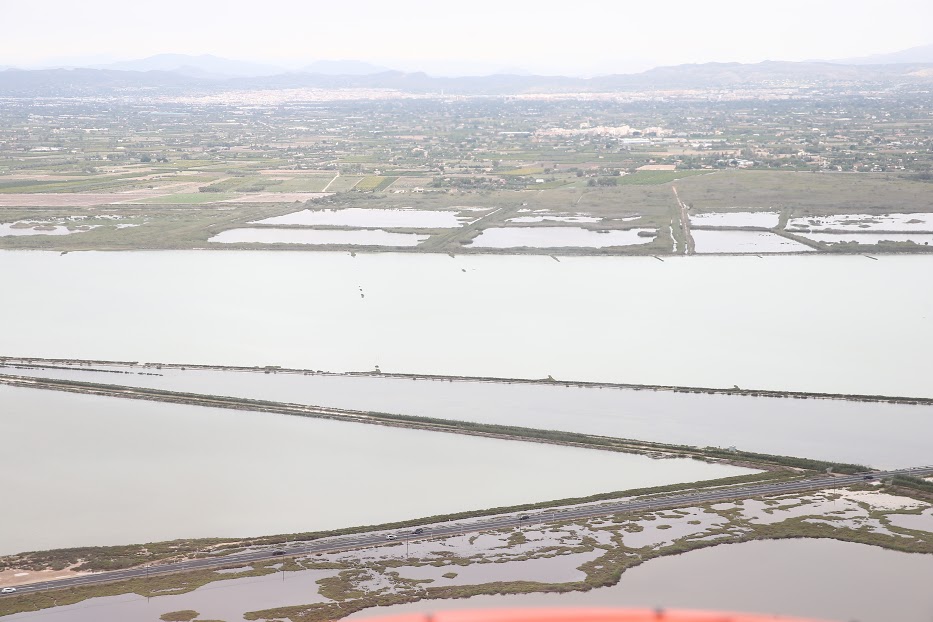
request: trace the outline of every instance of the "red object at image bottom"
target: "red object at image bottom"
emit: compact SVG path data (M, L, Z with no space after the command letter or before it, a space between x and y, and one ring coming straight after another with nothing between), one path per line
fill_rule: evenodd
M818 622L814 620L774 616L705 611L636 609L508 609L504 610L485 610L441 611L434 613L401 615L385 617L367 618L370 622L776 622Z

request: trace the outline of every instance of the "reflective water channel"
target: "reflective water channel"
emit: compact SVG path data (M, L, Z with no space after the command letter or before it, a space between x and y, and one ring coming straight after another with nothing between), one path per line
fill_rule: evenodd
M455 381L436 379L407 379L382 375L342 376L279 372L215 370L94 365L90 368L0 367L0 373L143 387L282 402L585 433L674 444L729 447L758 452L848 462L886 468L918 466L929 463L932 458L929 439L933 437L933 406L820 399L801 399L574 386L546 383Z

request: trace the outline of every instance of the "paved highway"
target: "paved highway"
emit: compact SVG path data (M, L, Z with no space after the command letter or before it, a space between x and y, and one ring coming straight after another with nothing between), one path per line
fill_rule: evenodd
M604 503L486 518L465 522L424 525L422 533L415 533L414 529L391 532L383 531L274 546L222 556L98 573L19 586L15 593L3 595L9 596L77 586L89 585L187 571L251 563L279 558L283 555L292 556L320 553L331 553L401 541L441 537L525 525L594 517L627 512L660 510L713 502L842 487L862 482L867 478L865 474L854 475L824 476L814 478L727 488L625 501ZM875 481L897 475L933 476L933 465L908 469L874 472L870 475Z

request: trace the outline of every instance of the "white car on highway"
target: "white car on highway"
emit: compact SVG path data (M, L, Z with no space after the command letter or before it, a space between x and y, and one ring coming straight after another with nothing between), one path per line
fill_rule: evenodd
M6 587L1 589L0 588L0 593L6 594L8 593L12 593L16 591L16 588L12 587Z

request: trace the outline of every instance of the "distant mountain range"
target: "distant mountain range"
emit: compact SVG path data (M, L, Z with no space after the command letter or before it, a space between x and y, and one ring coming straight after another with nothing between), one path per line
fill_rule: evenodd
M235 60L209 55L162 54L142 59L89 66L93 69L142 72L151 71L161 71L205 79L222 79L238 77L262 77L289 73L289 70L282 66ZM297 72L327 75L369 75L390 71L388 68L357 60L320 60L300 69Z
M211 55L161 54L142 59L90 66L94 69L144 72L149 71L158 71L171 72L195 77L220 79L234 77L254 77L274 75L286 72L282 67L228 59Z
M366 62L355 60L319 60L303 68L301 71L307 73L325 75L342 75L355 76L370 75L392 71L391 69Z
M642 73L629 76L608 76L602 79L598 78L593 80L610 82L632 80L646 84L650 83L681 88L702 87L734 87L742 85L776 85L806 82L862 82L933 81L933 64L852 65L823 62L798 62L766 61L753 64L727 63L710 63L656 68Z
M933 44L930 44L891 53L844 59L833 61L838 63L858 65L871 64L900 64L933 63Z
M71 96L137 89L196 92L214 92L225 90L304 88L382 88L417 93L481 94L496 95L536 92L603 92L652 89L731 88L746 86L779 86L806 83L834 84L847 83L897 84L902 83L933 83L933 63L876 64L817 62L712 63L655 68L641 73L603 76L592 78L504 74L452 78L430 76L422 72L406 73L358 61L320 61L290 73L275 66L239 62L212 56L161 55L147 59L92 68L0 71L0 96Z
M159 54L148 58L106 63L82 61L64 62L46 67L49 69L92 69L134 72L166 72L206 80L225 80L233 78L260 78L292 73L302 73L332 76L366 76L386 73L398 69L355 59L333 60L319 60L302 67L228 59L213 55ZM812 71L813 67L823 64L846 65L933 64L933 43L891 53L852 58L823 61L807 61L803 63L777 62L759 63L755 65L741 65L737 63L712 63L655 68L649 71L676 72L681 67L703 68L717 72L727 71L731 68L765 66L769 69L783 66ZM427 61L420 64L410 61L402 64L409 69L408 74L417 75L423 71L435 77L474 77L488 75L533 76L528 70L504 65L497 67L491 63ZM0 71L15 68L0 64Z

